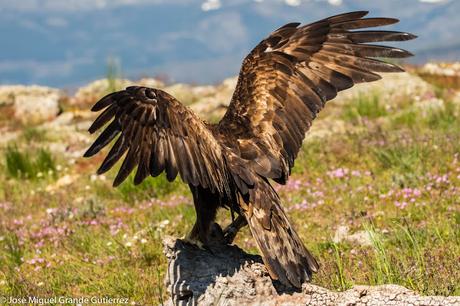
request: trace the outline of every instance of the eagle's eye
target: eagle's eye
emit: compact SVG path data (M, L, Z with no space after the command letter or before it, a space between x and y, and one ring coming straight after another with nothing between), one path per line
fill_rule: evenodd
M147 90L145 93L146 97L150 99L155 99L156 97L156 95L154 91L152 90Z

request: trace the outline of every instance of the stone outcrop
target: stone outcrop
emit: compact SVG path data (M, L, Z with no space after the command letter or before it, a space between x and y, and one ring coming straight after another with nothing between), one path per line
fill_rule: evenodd
M344 292L336 292L311 284L304 284L301 290L295 292L270 279L268 273L259 256L247 254L236 246L221 245L211 246L209 250L202 250L178 240L168 237L164 241L164 251L168 261L168 269L165 281L168 292L172 298L165 305L289 305L345 305L361 305L365 306L378 305L428 305L437 305L441 306L460 305L460 297L421 296L414 292L403 287L395 285L369 286L356 286Z
M63 96L61 91L57 89L41 86L35 86L12 85L10 86L0 86L0 107L13 107L13 113L15 118L24 124L35 124L54 119L58 115L60 110L59 105L59 101Z

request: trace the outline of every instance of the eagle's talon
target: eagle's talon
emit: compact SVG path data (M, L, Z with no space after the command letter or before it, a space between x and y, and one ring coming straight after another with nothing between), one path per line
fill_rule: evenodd
M208 245L203 245L203 250L204 250L208 252L212 255L216 255L215 254L212 250Z
M198 248L198 249L205 250L206 250L206 246L205 243L202 242L196 234L195 236L192 229L192 232L188 233L185 237L181 239L184 242Z
M238 231L235 227L231 226L230 226L225 230L224 235L224 243L229 245L233 243L233 242L236 237L236 235Z
M191 239L191 238L187 236L182 239L181 240L185 243L190 245L191 246L201 250L206 251L214 255L214 253L211 249L207 244L205 244L198 239Z
M205 246L203 242L202 242L198 239L193 239L188 236L187 236L180 240L184 241L183 242L195 247L202 250L205 250Z
M231 245L236 237L236 236L240 229L246 225L247 223L246 219L242 216L241 215L236 218L234 222L233 222L228 226L227 226L223 232L224 238L224 243Z
M224 244L225 242L225 232L224 232L219 224L214 222L211 226L208 239L211 243L216 244Z

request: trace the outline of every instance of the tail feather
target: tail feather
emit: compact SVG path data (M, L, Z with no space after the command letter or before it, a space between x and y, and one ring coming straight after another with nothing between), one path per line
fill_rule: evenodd
M290 223L281 205L279 197L269 184L268 182L264 181L251 190L251 196L243 212L248 222L252 234L255 239L264 261L269 271L271 277L278 280L285 285L300 288L303 283L311 280L313 272L317 272L319 265L315 259L303 244L300 238Z

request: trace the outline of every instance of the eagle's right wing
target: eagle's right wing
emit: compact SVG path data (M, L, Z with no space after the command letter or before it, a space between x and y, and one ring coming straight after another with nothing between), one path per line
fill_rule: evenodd
M224 193L229 191L224 158L222 152L221 147L205 124L190 110L164 91L145 87L132 86L120 91L112 93L104 97L93 106L92 111L104 110L89 128L89 132L93 133L112 120L87 151L84 156L89 157L97 153L114 139L118 137L99 169L98 174L108 171L127 152L126 156L114 181L114 186L120 185L137 165L137 170L134 180L135 185L141 182L149 175L156 176L165 171L168 181L174 180L178 173L184 182L192 185L210 189L214 192Z
M309 24L290 23L278 29L256 46L244 60L232 101L225 115L218 125L221 133L235 138L239 144L236 150L247 163L252 168L261 176L273 179L281 183L286 182L305 135L317 114L324 106L327 101L333 99L339 91L349 88L358 83L374 81L380 79L379 72L399 72L404 70L394 64L383 61L379 58L403 58L412 54L402 49L367 43L393 41L401 41L413 39L414 35L408 33L377 30L360 30L360 29L393 24L399 20L388 18L363 18L368 12L360 11L334 16Z

